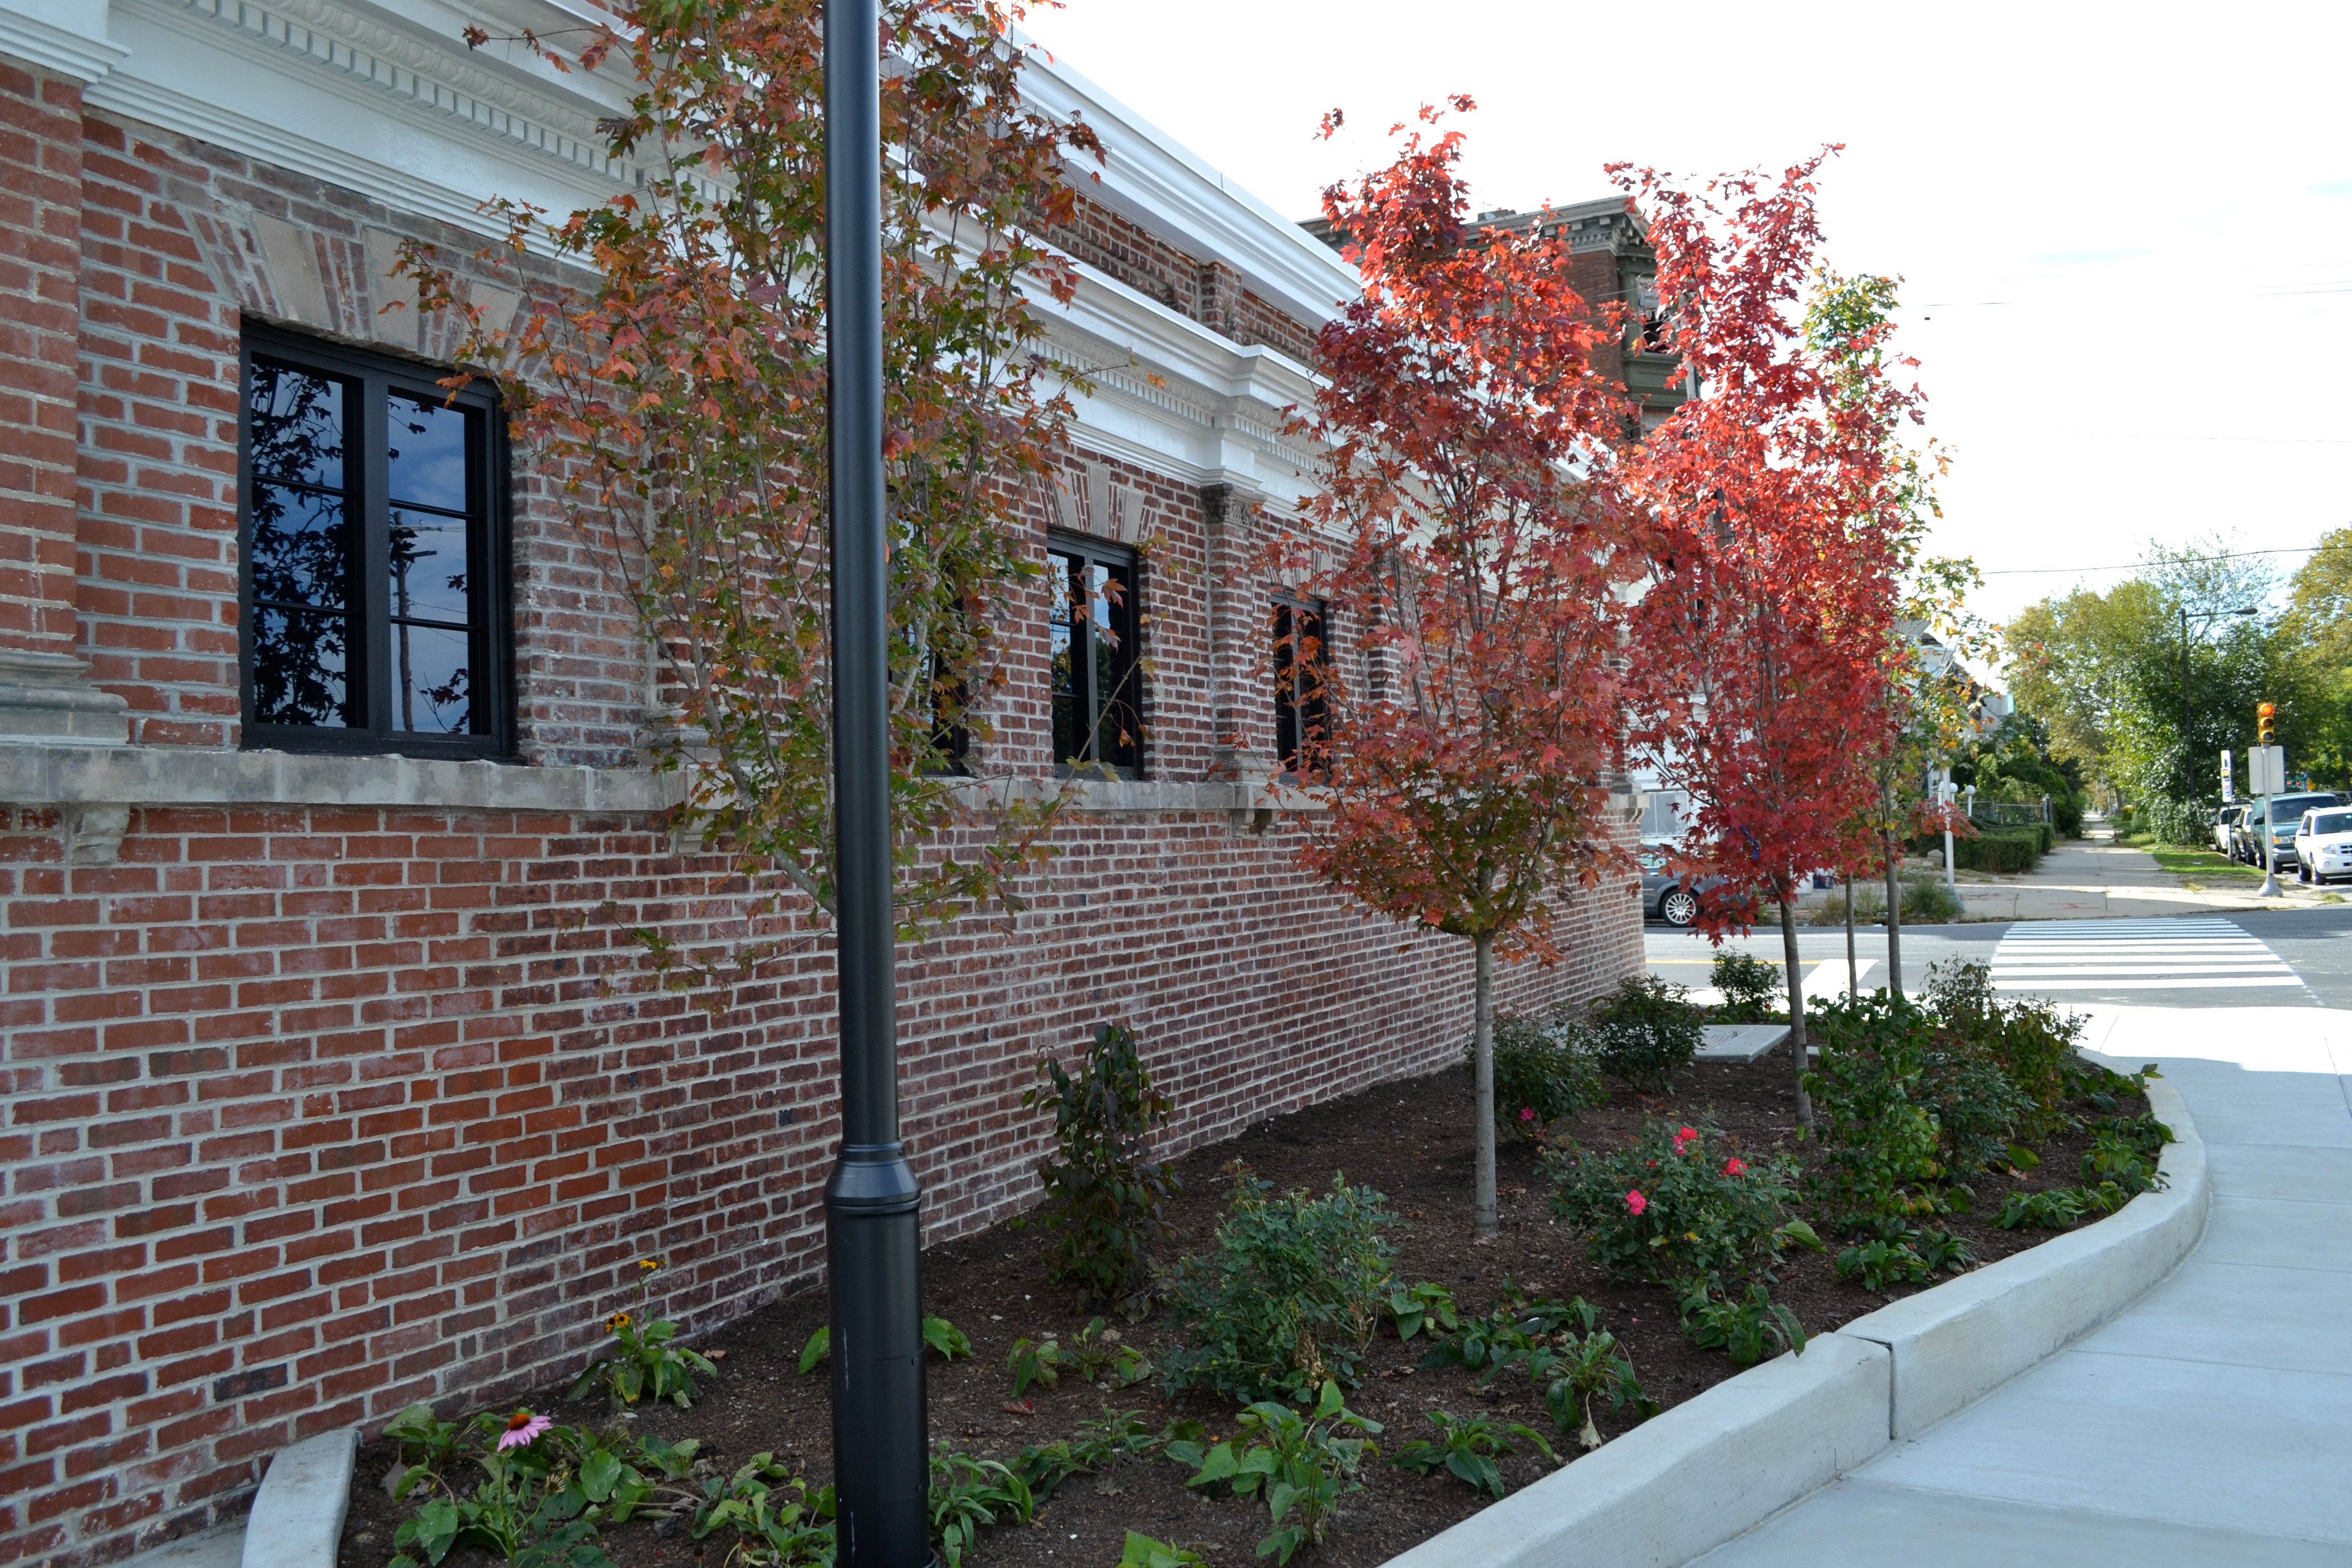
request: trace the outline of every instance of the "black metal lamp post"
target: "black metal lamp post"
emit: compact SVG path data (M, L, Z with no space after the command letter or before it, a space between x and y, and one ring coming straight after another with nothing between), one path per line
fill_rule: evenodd
M825 7L825 174L836 873L843 1142L825 1191L838 1559L841 1568L920 1568L930 1562L926 1409L919 1270L920 1188L898 1142L897 1099L883 425L877 0L829 0Z

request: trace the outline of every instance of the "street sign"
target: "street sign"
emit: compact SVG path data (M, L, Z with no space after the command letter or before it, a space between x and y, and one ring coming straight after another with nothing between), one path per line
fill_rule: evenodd
M2259 796L2284 793L2287 787L2283 747L2275 745L2258 746L2249 752L2250 793Z
M2234 785L2233 757L2231 750L2223 749L2220 757L2221 784L2221 798L2225 805L2235 802Z

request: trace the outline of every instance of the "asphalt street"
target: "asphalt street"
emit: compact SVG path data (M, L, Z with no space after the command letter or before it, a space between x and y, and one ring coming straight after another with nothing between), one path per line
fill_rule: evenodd
M1962 959L1990 963L2005 994L2042 994L2063 1004L2193 1008L2309 1006L2352 1009L2352 904L2341 908L2220 913L2202 910L2132 921L1987 922L1903 928L1900 937L1905 993L1919 995L1931 964ZM1716 949L1704 937L1654 923L1646 929L1645 946L1649 973L1695 990L1706 988ZM1841 928L1801 928L1799 947L1810 996L1846 988L1846 935ZM1854 952L1862 989L1874 989L1887 983L1887 943L1883 928L1865 926L1857 930ZM1762 930L1721 944L1779 965L1784 950L1778 930Z

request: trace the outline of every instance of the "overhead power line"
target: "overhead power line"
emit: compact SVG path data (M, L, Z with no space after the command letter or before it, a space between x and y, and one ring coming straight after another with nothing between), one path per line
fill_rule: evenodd
M2101 565L2048 568L1985 570L1979 574L1982 576L2035 574L2063 574L2120 570L2135 570L2148 566L2151 563L2142 560L2130 563ZM2207 560L2230 559L2268 555L2316 553L2323 546L2315 544L2308 546L2231 552L2198 555L2197 559Z

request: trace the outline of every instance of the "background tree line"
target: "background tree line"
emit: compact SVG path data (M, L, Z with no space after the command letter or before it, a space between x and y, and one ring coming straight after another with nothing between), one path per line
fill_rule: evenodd
M2246 753L2255 742L2257 704L2271 701L2290 772L2323 788L2352 784L2352 527L2329 533L2308 562L2284 580L2264 555L2236 552L2222 541L2179 549L2153 545L2138 574L2104 592L2084 588L2030 605L2004 628L2007 679L2028 728L2045 733L2052 760L2073 765L2096 796L2146 807L2160 833L2188 843L2202 838L2204 812L2221 797L2220 752L2232 752L2236 793L2247 793Z

